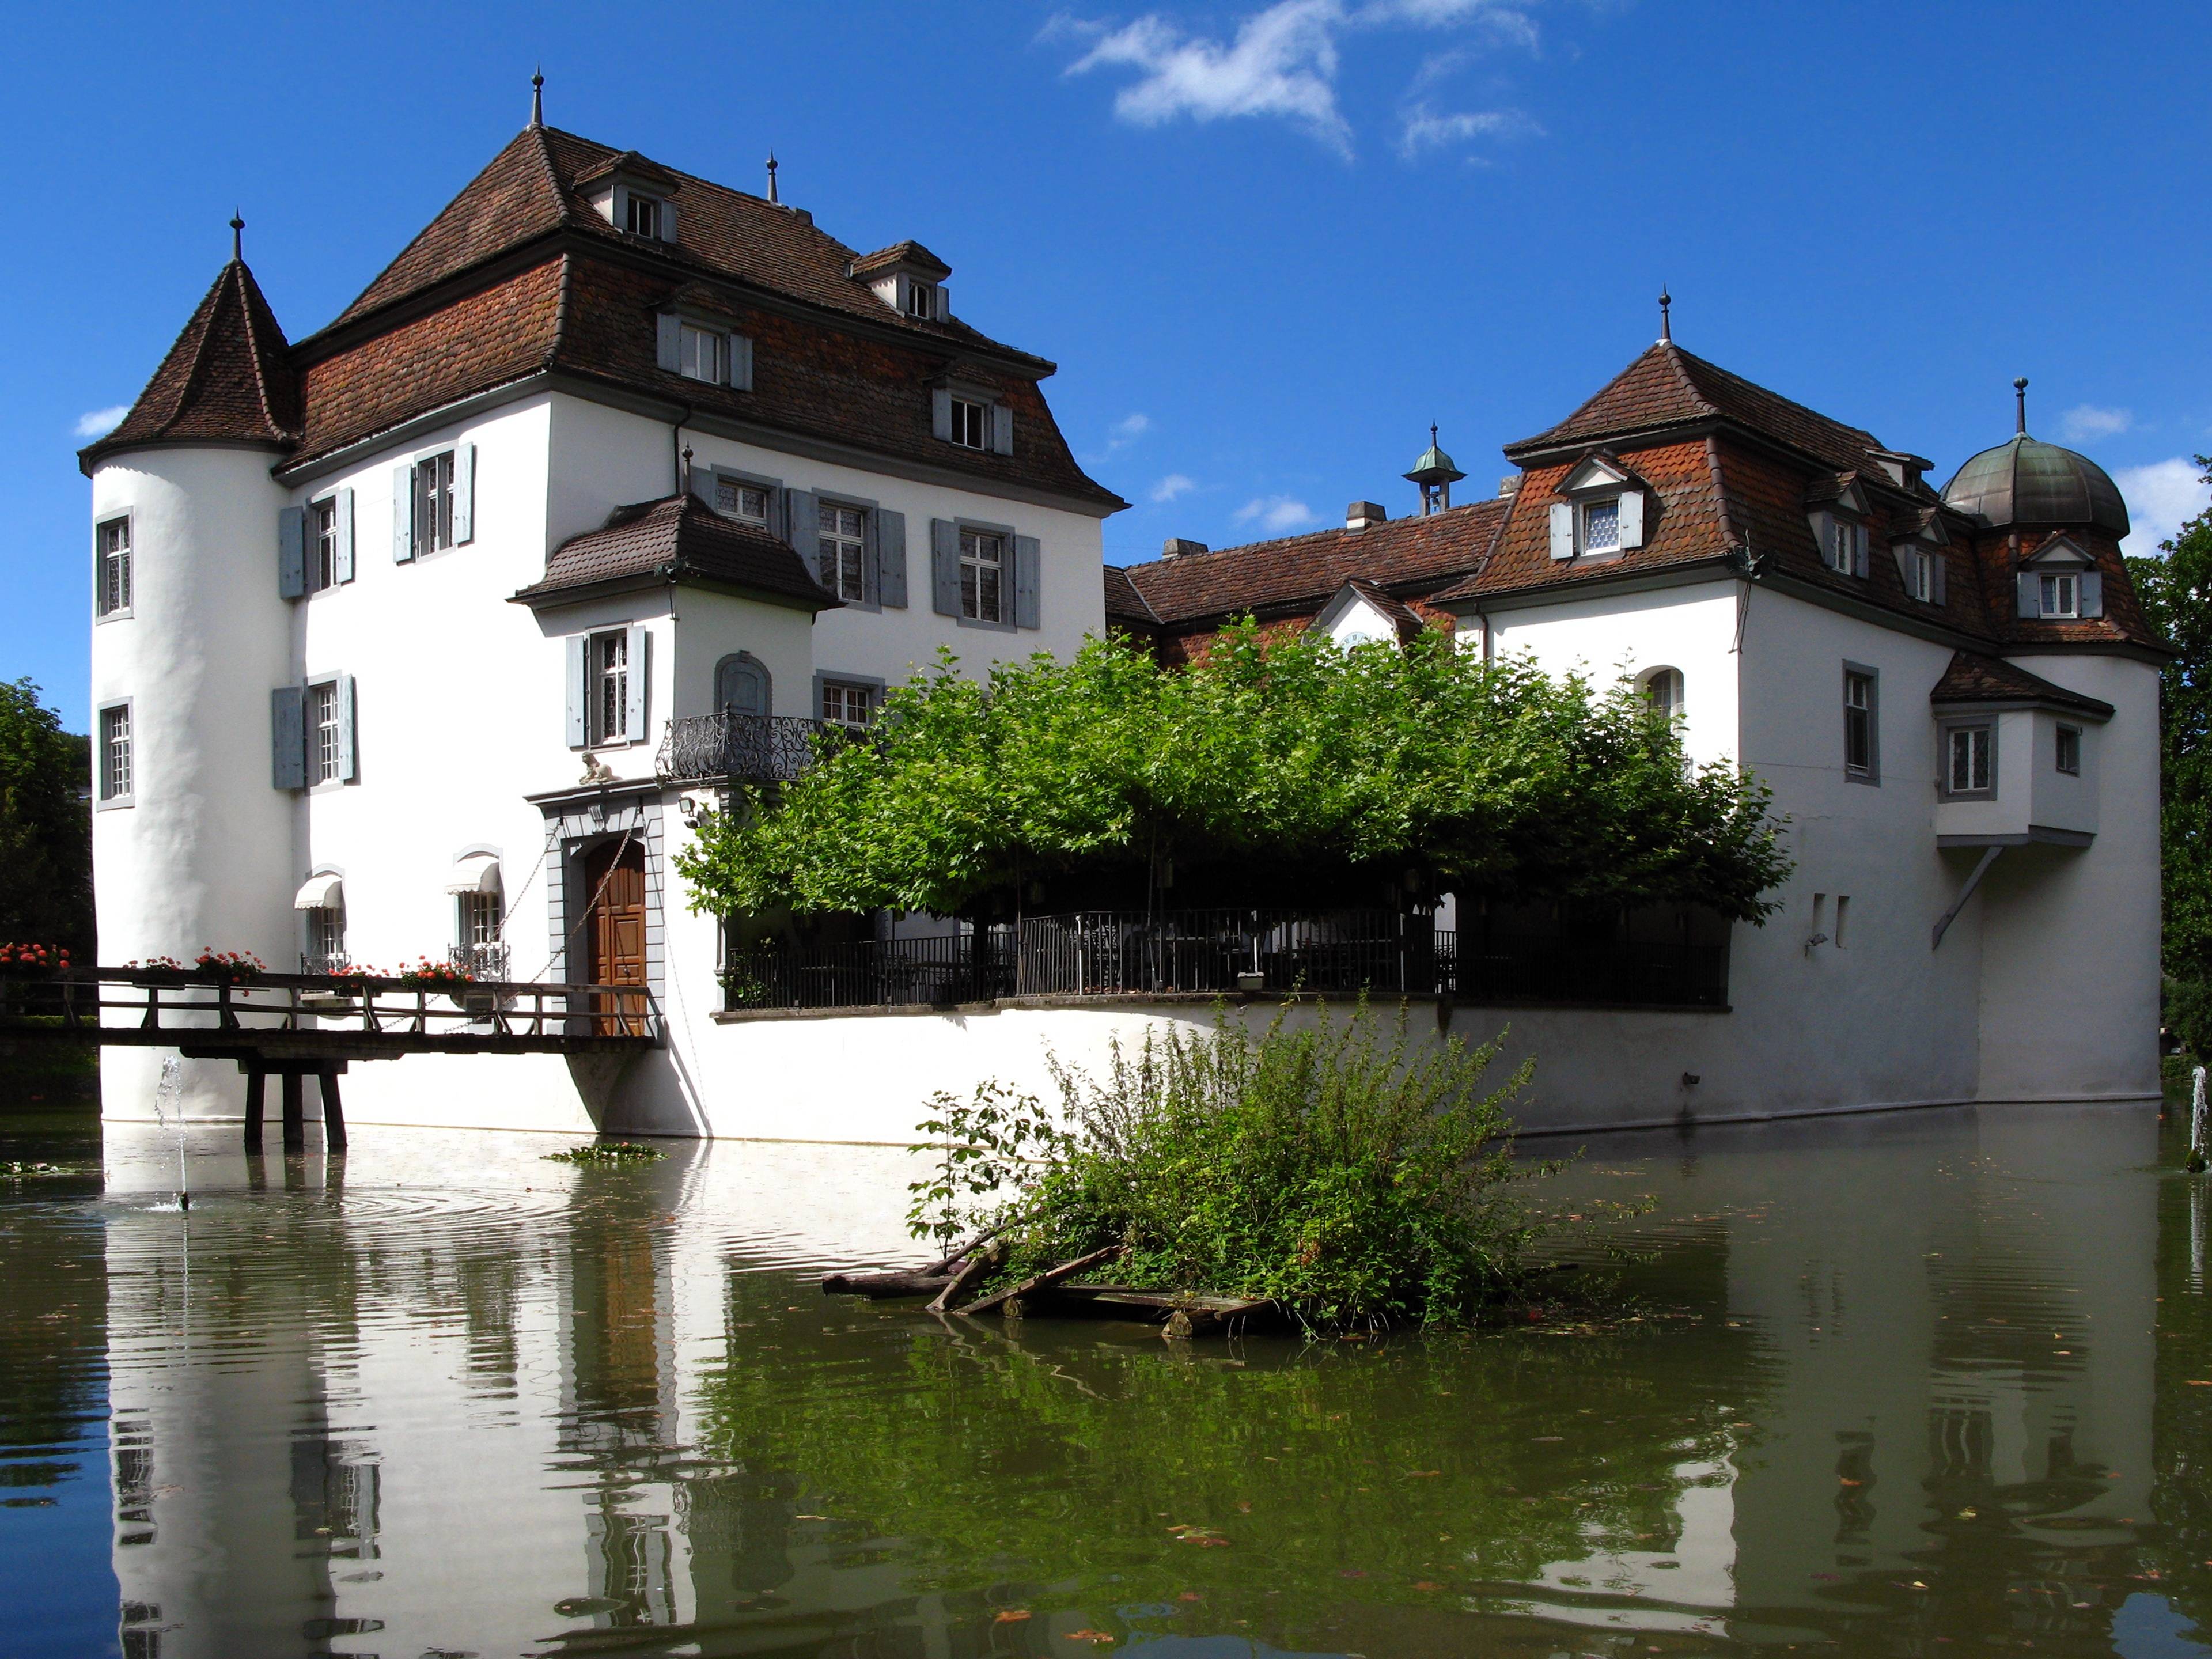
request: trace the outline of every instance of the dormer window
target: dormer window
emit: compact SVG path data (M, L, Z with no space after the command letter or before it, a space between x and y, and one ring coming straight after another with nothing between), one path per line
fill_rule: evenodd
M965 448L1005 454L1012 453L1013 421L1012 410L1000 398L976 385L955 383L932 387L932 428L936 438Z
M1841 574L1864 576L1867 573L1867 544L1865 526L1853 520L1831 514L1825 550L1826 562L1830 568Z
M1549 507L1551 557L1562 562L1579 557L1610 558L1644 545L1647 492L1624 469L1603 455L1592 455L1576 465L1556 488L1561 499Z
M626 228L630 234L653 240L662 240L665 204L658 198L633 191L626 192Z
M694 289L679 291L657 319L659 367L690 380L744 392L751 390L752 352L750 339L719 321L721 305L710 295L700 295Z
M679 323L678 347L678 372L687 378L716 385L726 384L730 341L726 334L688 323Z
M939 314L938 308L938 289L936 284L910 279L905 285L905 311L908 316L927 320L935 320Z
M957 396L951 398L951 441L963 447L981 450L988 447L991 411L989 405Z
M2054 537L2030 557L2017 573L2017 615L2025 619L2069 621L2102 617L2102 574L2089 554L2069 536L2061 534Z
M2052 619L2075 619L2080 617L2080 580L2077 573L2045 574L2039 577L2040 616Z
M1583 504L1580 550L1586 554L1617 553L1620 547L1620 507L1619 496L1588 501Z

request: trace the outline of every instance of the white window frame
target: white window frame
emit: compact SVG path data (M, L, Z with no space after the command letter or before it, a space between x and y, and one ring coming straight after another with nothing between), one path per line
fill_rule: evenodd
M1856 574L1860 566L1867 562L1867 529L1863 521L1838 514L1831 515L1829 545L1825 550L1828 567L1836 573L1848 576Z
M2039 615L2045 619L2074 620L2081 617L2081 571L2068 569L2038 573Z
M629 677L637 666L629 661L629 631L626 627L594 632L587 635L586 659L586 736L588 747L598 748L626 743Z
M135 524L133 514L125 512L98 520L94 527L95 619L103 622L131 617L135 601ZM119 526L121 532L121 545L112 554L105 544L107 532ZM118 589L113 604L110 602L111 586ZM120 580L111 584L111 569Z
M994 411L991 404L954 392L951 398L951 428L950 441L957 446L979 451L988 451L990 447Z
M1663 665L1649 670L1643 678L1642 689L1646 700L1654 709L1678 726L1686 720L1686 679L1680 669Z
M1577 503L1576 539L1577 553L1598 557L1621 552L1620 520L1620 496L1615 494L1584 498ZM1593 529L1601 514L1607 515L1609 539L1601 543L1596 540Z
M503 922L503 895L499 890L489 891L471 891L456 896L456 921L457 943L465 949L501 942Z
M631 188L625 192L625 222L620 228L629 234L655 241L663 240L667 213L666 203L661 198Z
M338 586L337 576L340 556L340 539L343 531L337 494L333 493L312 499L305 504L303 533L305 550L304 592L311 594Z
M342 899L339 904L313 908L305 912L307 956L326 968L346 965L350 963L346 946L346 914Z
M2054 763L2057 771L2063 775L2079 777L2081 774L2081 756L2083 727L2071 723L2061 722L2055 726Z
M823 586L843 601L865 605L870 601L870 508L851 502L817 496L816 570ZM844 522L848 514L854 526L848 532Z
M1994 799L1997 787L1997 723L1993 718L1947 721L1942 729L1941 793L1948 800ZM1961 758L1965 761L1965 783L1960 782ZM1976 781L1978 757L1979 781Z
M1002 532L961 524L957 526L961 616L967 620L993 624L1005 624L1012 581L1011 538ZM996 577L993 591L994 604L987 612L982 603L986 575ZM996 550L994 557L984 557L986 542Z
M1911 584L1908 597L1918 602L1932 604L1934 600L1934 575L1936 555L1926 547L1914 547L1909 554Z
M707 384L723 386L729 384L732 349L728 331L712 328L678 317L677 330L677 372L685 378Z
M817 696L817 718L825 722L857 731L871 724L879 703L881 690L878 684L829 676L820 678ZM857 702L857 718L853 711Z
M308 681L304 688L303 725L307 749L306 786L311 790L343 782L343 699L337 676Z
M411 465L410 488L411 502L410 541L413 557L419 559L457 546L453 529L458 474L457 449L450 447L416 458Z
M904 313L910 318L924 320L938 320L939 316L938 307L938 284L910 277L904 283Z
M775 485L765 481L718 472L714 478L714 499L712 504L718 513L734 522L750 524L764 529L769 526ZM744 497L748 492L757 496L761 504L757 517L744 510ZM732 492L738 503L735 509L723 503L724 492Z
M125 698L102 702L97 708L94 734L95 810L125 809L134 805L137 778L135 700ZM112 716L121 716L121 766L115 765L116 748L111 732ZM119 771L120 787L117 787Z

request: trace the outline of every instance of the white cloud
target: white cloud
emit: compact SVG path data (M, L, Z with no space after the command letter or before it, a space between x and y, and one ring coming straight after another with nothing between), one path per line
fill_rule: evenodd
M1089 48L1066 71L1073 76L1103 68L1133 69L1139 77L1116 93L1115 112L1133 125L1158 126L1185 117L1200 123L1242 116L1287 118L1347 159L1352 153L1352 129L1338 106L1335 86L1340 64L1339 37L1348 31L1389 28L1479 28L1494 41L1537 50L1537 28L1524 7L1486 0L1277 0L1240 20L1230 40L1195 33L1155 11L1117 28L1058 15L1048 24L1040 39L1083 39ZM1464 51L1442 54L1425 65L1415 83L1416 91L1468 59Z
M1109 429L1107 453L1110 454L1127 447L1150 429L1149 417L1141 412L1135 412L1114 423Z
M76 437L89 441L102 437L118 425L129 411L131 405L115 405L82 414L75 422L74 430Z
M1196 489L1195 482L1186 475L1174 473L1167 476L1156 483L1149 494L1149 498L1154 504L1165 504Z
M1405 111L1399 147L1402 155L1413 160L1425 151L1482 137L1539 131L1531 121L1516 112L1501 111L1436 113L1423 101Z
M2125 409L2101 408L2083 403L2066 411L2062 417L2062 436L2069 442L2116 435L2126 432L2133 425L2131 411Z
M1280 533L1313 523L1316 517L1305 503L1285 495L1255 498L1236 512L1234 518L1239 523L1257 522L1261 527L1271 532Z
M2174 537L2184 523L2207 510L2208 494L2201 467L2187 458L2177 457L2148 465L2121 470L2114 475L2129 509L2133 533L2123 543L2123 550L2131 556L2149 556L2156 551L2160 544Z

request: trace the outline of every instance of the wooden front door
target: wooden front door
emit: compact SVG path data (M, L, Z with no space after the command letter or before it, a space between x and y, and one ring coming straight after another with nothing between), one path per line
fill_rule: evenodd
M592 896L585 933L588 944L588 980L593 986L645 986L647 982L646 952L646 906L643 848L635 842L611 842L587 855L585 869L587 891ZM647 1004L642 998L606 994L596 998L594 1029L598 1035L645 1035Z

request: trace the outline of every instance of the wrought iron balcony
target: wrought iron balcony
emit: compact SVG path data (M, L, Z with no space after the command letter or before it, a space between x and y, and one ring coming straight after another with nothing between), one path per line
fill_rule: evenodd
M817 733L843 733L847 728L832 723L797 718L726 713L670 720L656 759L656 774L662 781L686 782L715 781L750 783L789 781L811 765L816 755Z
M505 940L451 945L448 951L448 964L481 981L506 981L510 979L511 952L509 945Z

